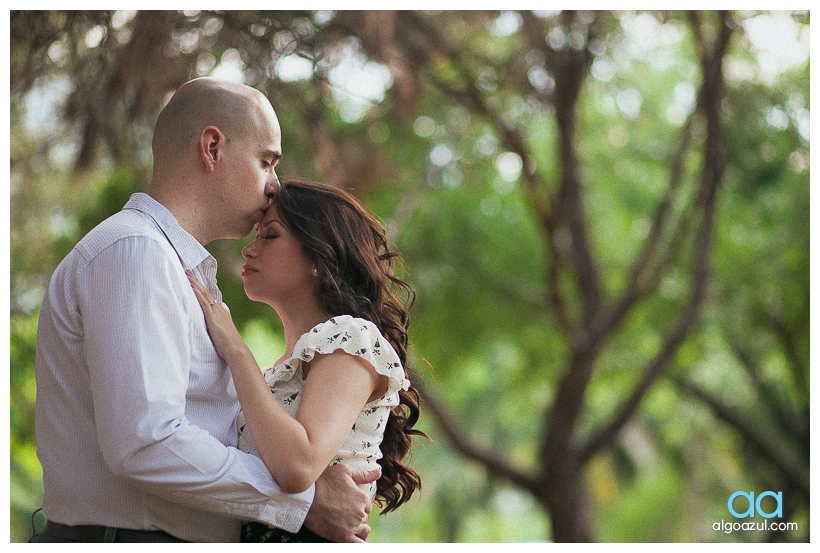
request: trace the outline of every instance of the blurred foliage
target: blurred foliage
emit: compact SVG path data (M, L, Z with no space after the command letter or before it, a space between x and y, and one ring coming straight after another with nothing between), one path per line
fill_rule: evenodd
M406 262L418 295L411 317L412 367L467 430L469 440L499 453L516 471L537 474L546 420L572 346L557 322L548 284L551 243L526 180L530 166L547 182L558 181L561 169L556 109L550 100L556 82L541 54L524 40L533 16L544 26L543 44L577 44L581 36L556 13L480 12L100 12L41 12L11 13L11 387L11 540L25 541L43 490L33 428L35 338L38 310L51 270L88 230L115 211L150 181L150 140L154 119L170 93L188 78L210 74L241 80L268 93L281 121L285 154L279 174L312 178L352 189L385 224ZM579 475L590 502L593 538L608 542L729 541L808 541L809 301L809 63L805 60L771 75L763 70L766 53L751 39L755 21L785 26L797 49L810 30L808 13L733 13L735 33L725 59L725 98L720 102L727 169L720 185L707 294L697 323L612 445L590 458ZM583 46L594 53L578 103L577 151L586 183L582 194L591 244L608 297L629 284L632 259L649 237L652 214L664 192L682 128L693 110L699 79L699 37L692 34L689 13L582 12L578 20L597 25L597 41ZM554 539L551 516L537 497L476 460L462 457L428 409L419 425L435 439L414 448L412 461L423 476L423 492L395 514L371 517L374 542L516 542ZM578 425L587 434L605 424L636 384L645 362L658 352L688 293L687 249L647 301L637 304L602 347ZM281 325L269 307L248 301L239 278L243 241L218 241L208 246L220 262L219 284L239 326L261 364L272 363L282 349ZM784 521L799 523L799 531L716 533L711 525L729 517L725 501L736 490L784 491ZM682 158L684 189L693 189L704 154L693 147ZM560 281L572 315L581 312L580 288L564 273ZM532 147L526 160L509 150L504 136L512 128ZM677 221L692 218L689 199L684 193L670 211ZM498 120L479 113L470 96L483 100ZM692 141L699 145L706 137L695 123Z

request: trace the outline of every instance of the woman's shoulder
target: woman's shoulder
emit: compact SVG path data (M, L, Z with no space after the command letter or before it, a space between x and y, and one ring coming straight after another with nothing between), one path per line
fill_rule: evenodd
M334 338L338 336L344 337L345 332L349 336L356 334L363 334L368 336L379 337L383 338L377 326L372 322L368 320L347 315L341 315L332 317L326 321L317 325L306 334L307 336L318 335Z
M301 337L294 349L293 356L304 362L311 361L316 354L344 353L362 358L374 367L377 372L397 381L400 389L410 385L404 374L404 370L398 355L390 343L382 334L373 322L347 315L333 317L315 327Z
M305 361L312 359L313 354L328 354L340 349L352 354L358 355L363 347L372 351L377 355L397 356L390 343L381 333L376 325L368 320L347 315L341 315L333 317L322 323L318 324L300 338L293 352L294 357L298 357Z

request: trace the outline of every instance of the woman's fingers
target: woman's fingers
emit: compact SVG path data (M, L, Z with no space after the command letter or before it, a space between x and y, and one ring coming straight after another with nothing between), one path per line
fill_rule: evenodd
M186 274L198 299L203 307L210 304L213 299L210 294L207 290L189 270L186 270Z
M186 270L186 274L199 303L202 308L210 337L219 354L230 354L232 344L244 344L236 328L228 311L215 301L214 297L190 271Z

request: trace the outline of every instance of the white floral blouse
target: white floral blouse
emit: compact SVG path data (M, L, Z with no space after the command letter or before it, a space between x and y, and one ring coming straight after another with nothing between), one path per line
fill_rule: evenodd
M381 397L366 404L354 424L344 443L330 464L345 463L357 468L366 469L377 468L376 462L382 455L379 447L382 441L386 422L391 409L399 404L398 390L407 390L410 384L395 350L372 322L347 315L342 315L330 319L301 336L289 358L275 367L264 369L263 374L275 397L289 415L296 417L301 403L305 377L302 370L303 363L311 361L315 354L328 354L340 349L349 354L361 357L373 366L378 373L388 377L388 391ZM247 421L241 412L238 418L239 440L238 449L259 456L258 451L246 427ZM376 483L360 486L373 500L376 490Z

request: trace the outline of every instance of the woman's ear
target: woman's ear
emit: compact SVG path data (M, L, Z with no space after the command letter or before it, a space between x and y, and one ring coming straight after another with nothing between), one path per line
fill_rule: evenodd
M221 131L215 126L208 126L200 132L199 143L200 156L207 172L215 172L217 163L222 157L222 149L225 143L225 138Z

